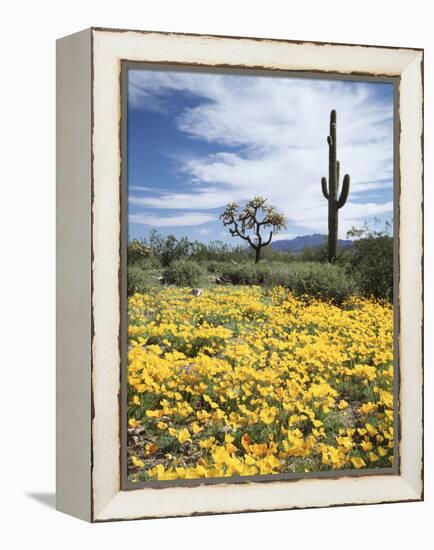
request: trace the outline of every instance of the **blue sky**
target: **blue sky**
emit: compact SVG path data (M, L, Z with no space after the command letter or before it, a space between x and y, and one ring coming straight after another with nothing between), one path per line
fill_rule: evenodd
M234 201L242 204L256 195L262 195L288 218L288 227L275 238L290 238L300 235L327 232L327 203L321 192L320 179L328 172L328 147L326 142L330 110L337 109L338 157L341 162L341 176L350 173L351 185L348 202L340 211L339 237L345 237L347 229L375 219L391 220L393 207L393 84L334 80L324 80L284 77L160 70L130 69L128 73L128 118L127 129L129 238L145 238L153 227L164 234L172 234L202 241L219 240L238 245L218 219L226 203Z

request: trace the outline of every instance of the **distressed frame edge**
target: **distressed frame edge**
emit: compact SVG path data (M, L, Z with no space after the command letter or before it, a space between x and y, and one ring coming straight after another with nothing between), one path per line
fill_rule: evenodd
M147 29L128 29L112 27L96 26L89 28L94 32L121 33L128 33L128 32L141 34L170 35L182 37L192 37L220 39L247 40L257 42L271 42L302 45L307 44L326 46L344 46L370 48L374 48L386 50L404 50L418 52L423 52L425 48L419 47L407 47L372 44L357 44L344 42L320 41L297 39L274 38L266 37L260 37L241 35L225 35L206 33L199 33L172 31L158 31Z
M99 510L99 511L92 519L95 521L106 521L120 519L134 519L134 517L130 517L124 518L120 516L112 515L110 513L114 511L112 505L115 504L115 500L121 495L122 491L120 491L110 502L108 505ZM421 500L423 497L423 479L421 484L416 484L416 487L410 483L405 482L404 478L401 479L404 481L403 490L406 489L407 490L406 495L409 498L406 500ZM350 502L342 504L338 503L334 503L326 504L325 506L345 505L358 504L365 504L376 503L372 501L368 503L362 502L356 502L352 503ZM413 60L420 54L419 59L423 65L423 51L418 49L419 50L412 49L411 51L414 53ZM204 511L200 512L201 514L214 513L234 513L244 511L254 511L250 509L246 510L233 510L229 512ZM420 102L418 102L418 107L423 105L423 86L421 86ZM421 173L423 174L423 156L417 161L421 169ZM421 473L423 477L423 454L421 457L422 460L421 465ZM421 131L423 137L423 121L421 115ZM395 499L393 500L387 500L387 502L399 501L402 499ZM419 226L422 221L421 216L417 221ZM163 514L162 516L156 515L151 517L168 517ZM407 51L411 50L404 48L397 48L397 49ZM181 515L195 515L194 511L192 514L178 514ZM348 45L349 48L356 46L354 45ZM289 509L292 507L288 506L283 509ZM177 514L168 514L172 517ZM92 32L94 32L99 29L93 29ZM283 481L279 481L278 483L283 484ZM281 41L289 43L292 41ZM299 508L300 506L294 506L295 508ZM163 34L161 33L151 33L154 34ZM201 35L196 35L194 36L201 37ZM310 42L307 44L316 44ZM170 33L173 38L174 34ZM303 507L309 507L311 506L301 506ZM132 32L130 31L122 31L125 32ZM421 150L422 155L424 150ZM272 508L275 509L282 509L280 508ZM314 505L312 507L319 507ZM149 517L148 515L143 517ZM232 37L226 37L229 38L234 38ZM417 244L422 244L421 242ZM423 289L420 287L421 291ZM423 250L420 251L423 253ZM249 40L248 38L245 40Z

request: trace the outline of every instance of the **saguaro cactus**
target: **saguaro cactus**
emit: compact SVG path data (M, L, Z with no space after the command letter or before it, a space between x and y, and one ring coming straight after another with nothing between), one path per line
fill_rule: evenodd
M323 177L321 180L322 191L324 196L328 201L328 262L333 263L336 257L337 253L338 225L338 210L343 207L346 202L348 196L350 184L350 177L347 173L344 177L341 191L339 195L340 164L337 158L336 149L337 151L336 124L336 111L332 110L330 116L330 134L327 138L329 149L329 181L327 187L327 178Z

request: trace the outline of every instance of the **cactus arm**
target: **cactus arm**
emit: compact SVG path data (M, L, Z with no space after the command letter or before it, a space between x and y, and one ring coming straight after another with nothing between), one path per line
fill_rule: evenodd
M321 181L322 192L326 200L330 199L329 198L329 195L327 189L327 178L322 176Z
M349 193L350 183L350 177L347 173L343 180L343 184L339 199L337 203L337 207L340 208L344 206L346 202Z

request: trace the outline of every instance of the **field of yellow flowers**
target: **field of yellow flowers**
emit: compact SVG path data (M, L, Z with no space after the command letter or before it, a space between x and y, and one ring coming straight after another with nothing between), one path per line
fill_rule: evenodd
M186 289L169 288L157 289L149 294L134 294L129 300L128 393L128 477L130 481L163 480L260 475L295 472L318 472L326 470L389 467L393 464L393 314L392 305L354 298L340 307L313 299L295 298L282 288L240 287L210 287L197 299Z

